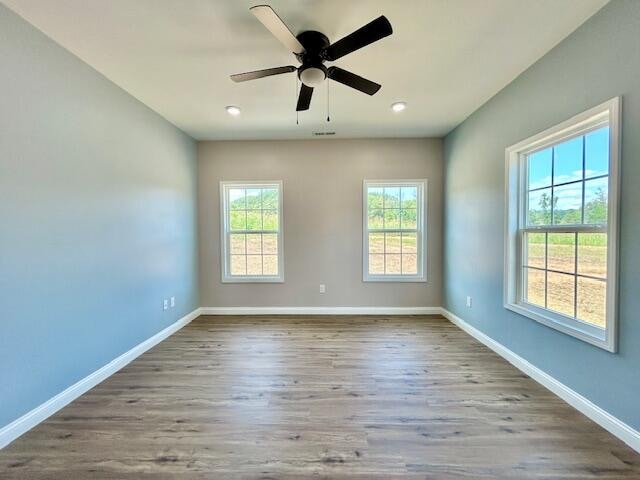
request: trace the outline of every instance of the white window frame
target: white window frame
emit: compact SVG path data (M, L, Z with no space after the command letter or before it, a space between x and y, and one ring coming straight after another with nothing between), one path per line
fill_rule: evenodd
M283 233L284 229L283 212L283 182L279 180L277 181L221 181L220 183L221 259L221 271L223 283L284 283L284 256ZM232 188L277 188L279 193L278 198L278 232L260 230L256 231L238 231L231 232L229 228L229 215L228 204L229 190ZM278 245L278 275L231 275L230 270L230 262L229 239L231 233L249 234L254 233L276 233Z
M617 328L618 227L620 140L621 98L616 97L506 149L506 166L505 189L506 201L505 224L505 258L504 307L560 331L614 353L617 348ZM523 300L522 235L522 230L526 225L527 202L526 197L526 154L585 134L608 123L610 133L609 154L608 217L606 230L607 236L606 325L604 329L582 321L530 304ZM586 225L573 226L573 231L590 231L591 227ZM557 230L562 232L566 225L558 225Z
M389 180L363 180L363 282L427 282L427 234L426 230L427 210L427 179ZM417 194L416 203L417 261L418 270L417 274L384 275L375 275L369 274L369 245L368 236L369 232L368 225L368 197L367 193L369 187L406 187L408 186L417 186ZM372 230L381 232L386 230Z

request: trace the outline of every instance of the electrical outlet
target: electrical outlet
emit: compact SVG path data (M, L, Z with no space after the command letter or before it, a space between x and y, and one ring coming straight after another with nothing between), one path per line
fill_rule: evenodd
M320 284L319 287L319 292L322 294L326 293L326 288L325 284Z
M169 300L165 299L163 301L163 310L167 310L168 308L168 301Z
M466 299L466 306L469 308L473 307L472 306L472 298L471 296L467 296Z
M174 308L175 306L175 297L172 296L170 299L170 304L171 308Z

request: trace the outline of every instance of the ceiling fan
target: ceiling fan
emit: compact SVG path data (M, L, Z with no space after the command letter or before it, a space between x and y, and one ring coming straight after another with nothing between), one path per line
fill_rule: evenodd
M265 27L296 56L301 65L297 67L291 65L231 75L233 82L242 82L296 71L302 83L298 99L296 110L301 111L309 109L314 88L319 86L327 78L335 81L370 95L374 95L382 86L336 66L325 67L324 62L331 62L392 34L392 26L384 15L379 17L343 38L332 44L324 34L316 31L304 31L295 36L269 5L258 5L249 9Z

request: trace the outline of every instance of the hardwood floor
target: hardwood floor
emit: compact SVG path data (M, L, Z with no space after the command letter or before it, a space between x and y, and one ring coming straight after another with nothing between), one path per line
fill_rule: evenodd
M147 353L0 452L0 479L298 479L302 478L343 479L565 479L640 479L640 456L628 447L444 319L429 317L312 317L201 317Z

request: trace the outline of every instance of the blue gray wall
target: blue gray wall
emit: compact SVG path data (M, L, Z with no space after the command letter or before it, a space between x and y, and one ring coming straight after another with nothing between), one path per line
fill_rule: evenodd
M194 141L0 4L0 427L4 426L159 331L197 307L196 146ZM161 300L175 295L177 306L163 313Z
M445 138L445 306L452 312L633 427L640 429L640 226L640 34L640 0L618 1L614 0L478 110ZM619 353L612 354L503 309L504 193L505 148L617 95L622 95L622 162L619 315L620 326ZM473 297L473 307L469 309L465 304L467 294Z

